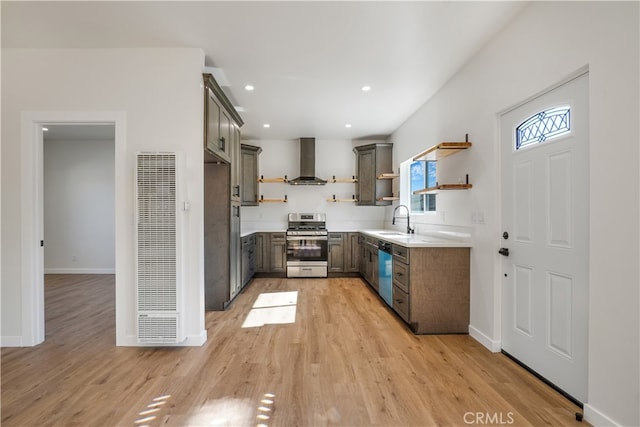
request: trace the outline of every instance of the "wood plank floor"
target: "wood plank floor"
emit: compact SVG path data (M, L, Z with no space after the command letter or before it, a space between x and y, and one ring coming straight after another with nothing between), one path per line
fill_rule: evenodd
M580 409L501 354L492 354L467 335L439 336L414 336L403 324L360 279L254 279L226 312L207 312L208 343L199 348L115 348L114 277L109 275L52 275L46 277L46 342L34 348L3 348L1 360L1 422L3 426L181 426L218 425L241 426L326 426L545 425L586 425L575 421L575 412ZM295 306L295 322L242 327L260 293L297 292L297 303L276 302L280 307L255 309L254 313L272 311L271 318L284 323Z

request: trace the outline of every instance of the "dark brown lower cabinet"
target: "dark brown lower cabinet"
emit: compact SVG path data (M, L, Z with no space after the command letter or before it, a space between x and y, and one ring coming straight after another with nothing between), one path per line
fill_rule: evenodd
M453 247L423 248L406 248L393 245L393 308L405 321L416 334L435 334L468 333L470 304L470 249Z
M259 232L255 234L255 273L274 273L278 276L282 276L286 275L286 236L284 232Z

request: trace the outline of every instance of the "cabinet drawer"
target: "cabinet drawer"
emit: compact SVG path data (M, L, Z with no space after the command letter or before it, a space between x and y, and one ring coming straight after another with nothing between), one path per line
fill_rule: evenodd
M393 308L406 322L410 322L409 311L409 295L397 286L393 286L393 292L392 296L393 302Z
M397 260L402 262L406 264L409 264L409 248L407 248L403 246L395 245L395 243L392 247L393 257L394 260Z
M409 287L410 279L409 274L409 269L408 265L394 259L393 264L393 268L392 272L393 274L393 284L401 288L405 292L409 293Z
M285 233L271 233L270 237L272 241L275 240L285 240Z
M343 238L343 233L337 232L331 232L329 233L328 234L328 239L331 240L340 240L340 242Z

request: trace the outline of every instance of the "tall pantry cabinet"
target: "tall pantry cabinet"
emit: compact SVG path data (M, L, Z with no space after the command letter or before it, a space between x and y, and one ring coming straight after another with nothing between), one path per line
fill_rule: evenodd
M240 128L244 123L211 74L204 74L204 216L204 257L205 309L210 310L223 310L242 288L241 267L240 208L241 197L240 192L241 173L240 168Z

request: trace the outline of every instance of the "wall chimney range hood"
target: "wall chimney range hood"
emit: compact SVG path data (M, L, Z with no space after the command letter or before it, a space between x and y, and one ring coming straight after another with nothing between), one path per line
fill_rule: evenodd
M292 185L325 185L327 181L315 176L315 138L300 138L300 176L288 182Z

